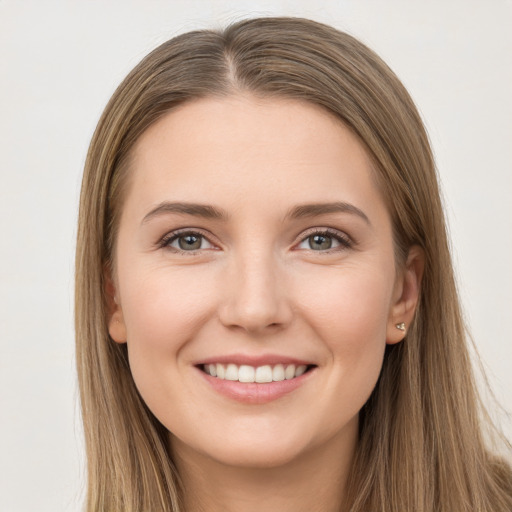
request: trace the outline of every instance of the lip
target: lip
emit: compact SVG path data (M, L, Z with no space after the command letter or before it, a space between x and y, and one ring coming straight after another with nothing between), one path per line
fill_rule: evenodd
M246 404L265 404L279 399L291 393L307 383L310 378L316 373L317 366L310 362L288 357L265 355L255 357L242 355L207 358L194 366L199 375L212 390L221 395L235 401ZM249 365L256 367L265 365L286 364L305 365L309 367L308 371L300 376L287 380L264 383L245 383L216 378L208 374L201 369L203 365L216 363L225 364Z
M293 364L297 366L303 365L310 366L317 366L314 362L276 354L249 355L243 354L233 354L231 355L227 355L212 357L195 362L193 366L198 366L210 364L234 364L238 366L242 365L246 365L255 367L267 365L273 366L279 364L287 365L288 364Z

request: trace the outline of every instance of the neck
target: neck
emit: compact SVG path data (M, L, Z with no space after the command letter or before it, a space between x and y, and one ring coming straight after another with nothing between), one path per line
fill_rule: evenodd
M195 451L175 438L171 439L172 452L181 478L184 490L184 512L259 512L263 510L278 510L282 512L341 512L345 486L353 456L357 435L357 424L354 429L350 436L345 436L333 440L277 467L256 468L227 465Z

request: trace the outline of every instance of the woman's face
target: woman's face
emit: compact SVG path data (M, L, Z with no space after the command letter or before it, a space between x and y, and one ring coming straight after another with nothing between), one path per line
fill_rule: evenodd
M390 216L372 176L371 163L362 145L346 127L316 106L297 101L236 96L228 98L195 100L166 115L144 133L134 148L128 192L124 204L117 238L115 289L109 332L116 342L127 343L131 370L138 390L152 412L170 432L171 446L182 457L193 454L231 465L262 467L277 466L315 452L339 454L340 448L352 449L357 436L358 412L371 394L380 372L386 343L397 343L404 335L395 325L407 319L407 270L396 273Z

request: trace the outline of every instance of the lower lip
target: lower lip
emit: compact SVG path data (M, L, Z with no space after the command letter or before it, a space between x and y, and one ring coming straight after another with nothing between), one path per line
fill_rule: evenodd
M299 377L287 380L264 383L242 383L238 381L232 381L213 377L198 368L196 368L208 384L218 393L236 401L248 404L263 404L271 402L287 395L303 385L312 375L316 368L312 368Z

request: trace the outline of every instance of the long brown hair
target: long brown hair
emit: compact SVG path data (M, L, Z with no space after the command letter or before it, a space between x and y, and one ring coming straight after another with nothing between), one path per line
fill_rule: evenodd
M125 346L113 343L108 334L104 275L113 265L117 227L129 176L129 152L140 135L155 121L182 103L201 97L229 95L244 92L259 96L295 98L317 104L334 114L360 138L374 162L375 171L393 221L397 262L402 261L413 243L423 247L426 265L416 317L403 342L387 349L379 382L360 414L360 437L347 488L346 510L357 511L512 511L512 473L509 465L486 450L482 432L482 410L474 382L452 266L433 157L422 121L406 89L381 59L356 39L325 25L299 18L262 18L238 22L223 31L195 31L174 38L154 50L122 82L105 109L92 140L86 162L81 195L76 262L76 327L77 361L88 464L87 512L181 511L179 477L167 450L167 432L141 400L131 377Z

